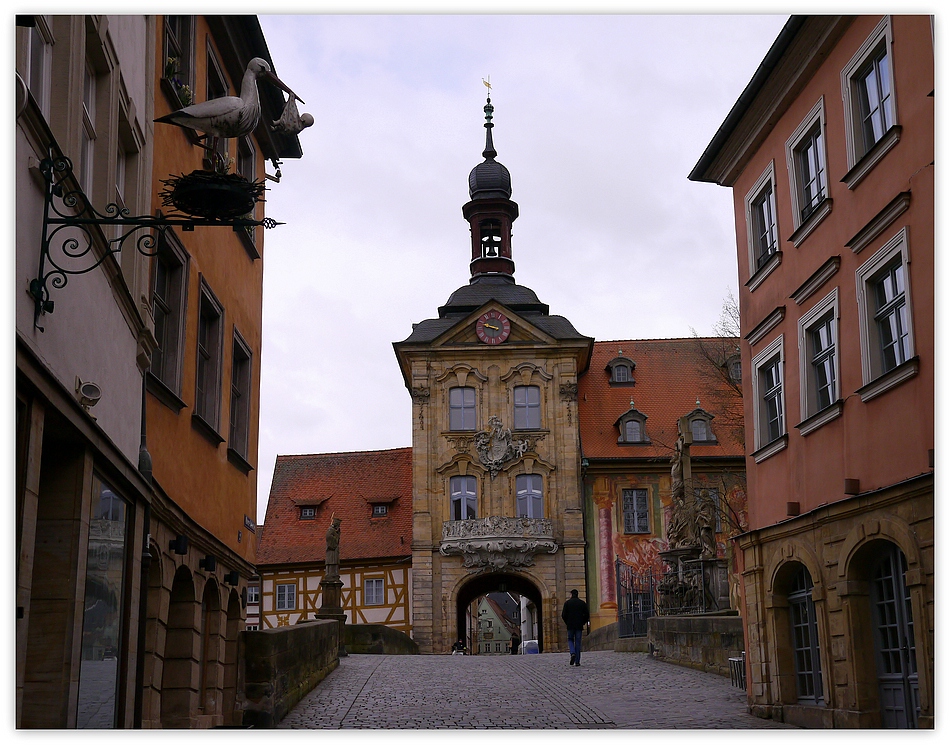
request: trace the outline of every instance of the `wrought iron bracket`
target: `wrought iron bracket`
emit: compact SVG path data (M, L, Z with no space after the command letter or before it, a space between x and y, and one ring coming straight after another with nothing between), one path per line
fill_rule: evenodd
M38 166L45 182L45 200L38 272L36 278L29 282L29 291L35 302L34 327L43 332L44 328L39 325L40 315L53 313L54 303L50 296L50 290L64 288L70 276L86 274L100 267L109 257L119 254L128 240L133 239L136 250L144 256L156 256L162 236L169 230L176 227L187 232L199 227L215 226L242 229L261 226L269 229L281 224L271 218L259 220L232 217L219 219L193 216L178 211L153 215L134 216L125 208L114 202L107 204L103 211L96 210L74 179L72 161L67 157L50 152ZM110 238L100 230L106 226L119 226L118 236Z

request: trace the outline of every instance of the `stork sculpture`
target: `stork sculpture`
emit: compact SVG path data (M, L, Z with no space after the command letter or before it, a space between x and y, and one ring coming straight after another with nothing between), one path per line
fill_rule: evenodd
M254 57L248 64L242 80L240 97L229 96L216 98L188 106L154 120L158 123L166 123L201 132L198 140L210 140L203 147L211 152L217 170L218 165L217 142L219 138L234 138L249 134L257 127L261 116L261 108L258 89L258 79L267 80L288 93L290 97L304 103L297 95L272 72L270 66L263 58Z

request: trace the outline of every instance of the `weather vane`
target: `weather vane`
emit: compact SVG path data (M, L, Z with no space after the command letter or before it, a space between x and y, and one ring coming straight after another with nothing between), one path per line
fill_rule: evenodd
M490 93L492 87L490 81L490 74L487 79L483 78L482 81L484 85L488 88Z

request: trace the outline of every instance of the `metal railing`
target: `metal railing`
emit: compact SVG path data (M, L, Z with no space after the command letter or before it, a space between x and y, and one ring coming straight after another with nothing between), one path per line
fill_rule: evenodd
M647 619L653 616L697 614L720 610L716 589L717 579L715 571L716 561L703 560L685 561L678 569L666 571L656 568L640 571L618 558L616 562L618 637L641 637L647 635Z

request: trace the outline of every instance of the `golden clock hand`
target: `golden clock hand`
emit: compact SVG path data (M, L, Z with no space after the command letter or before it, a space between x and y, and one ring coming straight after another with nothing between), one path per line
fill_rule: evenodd
M496 331L499 330L499 327L491 325L486 323L484 326L486 328L491 329Z

